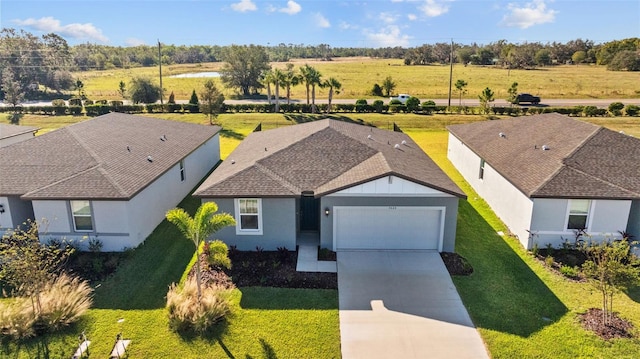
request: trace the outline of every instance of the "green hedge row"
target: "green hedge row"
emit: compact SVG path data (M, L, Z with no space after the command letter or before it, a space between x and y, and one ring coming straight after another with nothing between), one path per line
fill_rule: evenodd
M15 111L19 113L56 116L65 115L82 115L83 111L88 116L97 116L112 112L135 114L144 113L200 113L199 105L189 104L170 104L124 105L119 101L111 104L97 103L83 106L28 106L16 107ZM482 114L484 110L480 107L458 106L438 106L429 101L411 111L404 104L395 104L387 105L378 103L373 105L367 104L332 104L332 112L343 113L393 113L446 114ZM609 110L592 106L556 107L505 107L495 106L490 108L491 114L500 115L518 116L530 114L538 114L555 112L576 117L606 117L614 115L640 116L640 106L634 105L626 105L623 111L613 113ZM275 104L245 104L229 105L225 104L222 109L222 113L270 113L275 111ZM312 113L312 105L302 104L280 104L280 111L286 113ZM327 112L328 104L316 104L316 113ZM7 106L1 106L0 112L14 112L14 108Z

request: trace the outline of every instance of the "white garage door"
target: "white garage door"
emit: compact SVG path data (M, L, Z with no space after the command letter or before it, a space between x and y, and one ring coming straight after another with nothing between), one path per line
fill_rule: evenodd
M347 207L333 207L334 215L334 238L336 250L355 249L420 249L437 250L441 249L442 228L444 220L444 207L391 207L387 206Z

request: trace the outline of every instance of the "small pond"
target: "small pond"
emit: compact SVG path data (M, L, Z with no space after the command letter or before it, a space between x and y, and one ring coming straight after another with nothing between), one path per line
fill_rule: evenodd
M205 78L216 77L220 77L220 76L219 72L210 71L208 72L186 73L181 74L169 76L171 78Z

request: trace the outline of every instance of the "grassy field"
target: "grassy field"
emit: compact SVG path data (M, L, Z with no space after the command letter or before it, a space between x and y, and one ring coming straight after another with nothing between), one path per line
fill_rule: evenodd
M39 354L46 348L53 357L67 357L77 342L75 337L80 330L87 330L95 353L107 353L118 330L134 340L131 350L132 357L173 357L196 358L206 353L207 357L271 357L286 358L290 357L327 358L340 356L336 291L308 291L262 288L240 288L235 295L236 315L209 338L185 338L168 331L166 313L163 308L167 285L181 278L192 257L192 246L164 221L144 245L135 251L132 259L96 291L95 307L78 325L64 333L18 346L5 343L0 354L20 358L45 357ZM395 121L427 152L468 195L468 200L460 202L457 232L456 251L468 259L474 267L474 274L468 277L454 277L454 283L493 358L637 358L640 348L640 339L604 341L581 328L577 315L599 304L599 294L587 284L572 282L550 271L526 252L514 238L498 236L497 231L506 231L504 226L487 205L469 186L446 158L447 140L445 125L485 120L478 116L363 115L355 114L347 119L371 123L386 129ZM274 114L221 115L219 119L225 130L220 141L224 158L259 122L266 129L308 121L320 116L287 117ZM613 308L640 328L640 289L616 295ZM586 119L640 138L640 121L636 118ZM22 124L56 128L85 118L25 116ZM162 114L157 117L196 123L207 123L204 115L182 115ZM183 205L192 210L198 204L188 199ZM120 329L117 318L126 318Z
M478 94L486 87L490 87L495 93L497 99L507 98L507 90L512 82L518 82L521 92L530 92L544 98L638 98L640 94L640 73L607 71L605 67L584 65L576 66L572 65L548 67L531 70L509 70L489 67L454 65L453 80L462 79L468 82L467 93L463 98L476 99ZM295 60L296 67L308 63L317 68L324 78L334 77L342 83L344 89L334 98L353 99L370 97L369 93L375 83L381 84L388 75L397 83L396 93L407 93L425 99L448 98L449 65L405 66L401 60L393 60L362 58L347 58L326 62ZM117 93L119 81L127 83L133 76L144 76L159 79L158 68L150 68L118 69L101 71L79 72L73 75L84 82L87 95L91 99L121 99ZM193 65L172 65L163 67L163 85L166 99L173 90L177 100L188 100L193 90L200 91L206 79L200 78L170 78L171 75L190 72L218 71L223 63L208 63ZM292 89L292 98L301 100L306 97L304 86L297 86ZM327 98L327 92L323 89L317 89L317 98ZM232 89L223 89L227 97L233 95ZM273 67L283 68L285 63L274 63ZM453 87L453 98L458 100L458 94Z

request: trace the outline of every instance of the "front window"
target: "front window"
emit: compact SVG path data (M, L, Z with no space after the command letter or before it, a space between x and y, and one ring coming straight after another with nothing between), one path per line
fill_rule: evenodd
M567 229L573 229L582 230L587 228L588 224L588 220L591 204L591 200L569 200L569 213L567 223Z
M71 208L74 227L75 231L80 232L88 232L93 231L92 213L90 201L70 201Z
M237 221L236 230L237 234L255 234L259 235L262 234L261 202L261 199L236 199L236 217Z

